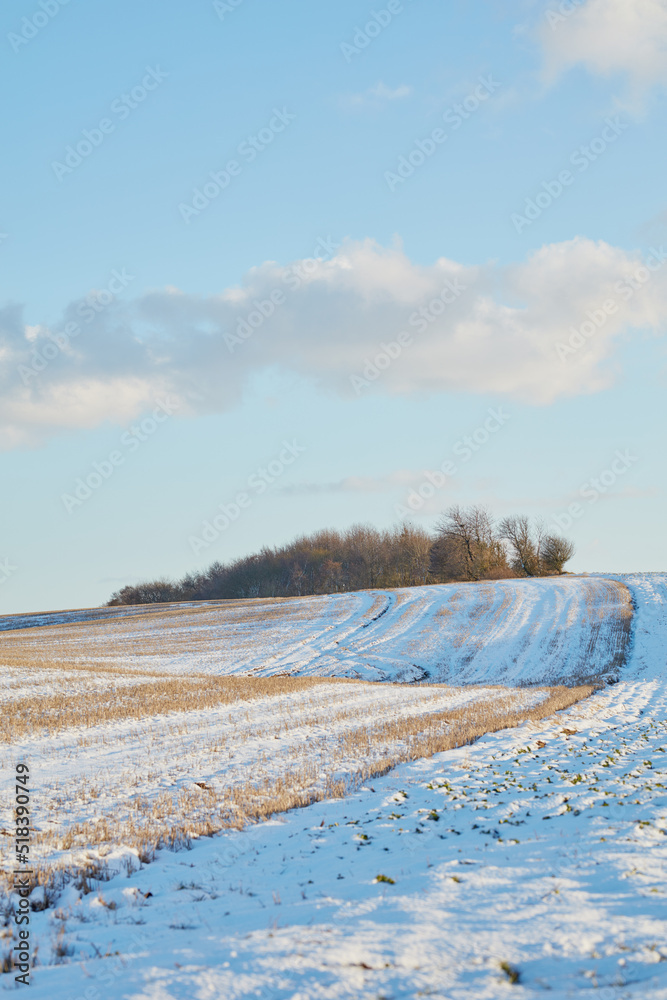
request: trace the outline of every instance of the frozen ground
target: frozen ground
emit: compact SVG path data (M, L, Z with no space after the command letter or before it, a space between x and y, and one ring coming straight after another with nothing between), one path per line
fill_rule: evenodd
M33 973L32 1000L118 999L153 1000L263 997L272 1000L428 997L468 1000L520 997L667 999L667 779L667 577L659 575L621 577L636 602L633 646L628 662L621 668L605 623L589 596L576 599L580 615L587 615L588 630L558 605L557 592L545 596L557 622L549 649L549 625L537 590L518 616L508 607L493 618L498 670L512 663L510 631L496 635L512 619L518 675L545 682L553 671L552 652L563 675L568 635L571 655L589 647L589 670L583 657L573 674L615 670L620 680L556 718L487 736L472 745L399 767L345 799L317 803L246 830L195 841L190 851L166 852L138 871L128 872L121 848L111 858L119 873L85 896L70 886L55 909L34 913L32 926L42 962L50 961L57 943L63 964L38 967ZM416 622L395 631L389 659L414 641L414 661L428 668L440 660L446 642L431 629L420 647ZM507 681L493 673L494 660L471 637L468 681ZM467 665L458 647L449 663ZM427 628L434 622L428 611L420 619ZM354 646L357 663L369 652Z
M622 583L600 578L562 577L359 592L299 599L97 609L48 615L0 617L0 633L4 632L1 649L34 655L36 649L48 650L49 659L82 660L138 670L180 673L249 673L259 676L281 673L398 681L430 680L442 683L566 683L595 675L617 676L628 635L631 609L627 590Z
M35 853L43 864L63 856L56 840L76 824L88 824L84 838L104 830L105 838L121 842L140 828L146 832L141 842L152 842L159 827L189 825L229 809L229 790L238 789L244 801L248 798L247 785L265 783L267 792L283 782L302 791L326 791L335 781L350 783L406 744L394 734L368 740L378 727L415 721L426 731L429 717L447 713L462 709L474 713L476 706L503 706L510 695L512 711L534 707L546 698L549 689L458 688L430 686L406 688L399 686L333 683L280 697L273 696L202 710L118 721L85 728L75 725L59 733L17 740L0 751L2 774L11 774L15 760L28 760L38 788ZM12 828L12 798L8 794L0 807L0 820L4 830ZM70 867L85 863L86 852L74 851Z

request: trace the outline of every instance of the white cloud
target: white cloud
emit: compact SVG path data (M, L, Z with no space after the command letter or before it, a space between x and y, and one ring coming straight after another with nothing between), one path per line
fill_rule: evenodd
M387 86L380 80L374 87L370 88L369 93L378 98L384 100L395 100L404 98L408 96L412 93L412 88L407 85L401 85L393 89Z
M607 77L622 73L628 81L631 100L638 101L645 91L655 85L667 83L667 0L569 0L565 2L549 0L539 32L544 53L546 78L552 80L570 67L582 65L591 73Z
M399 247L383 248L370 240L346 243L328 260L304 260L285 267L270 261L249 271L240 286L206 298L170 289L149 292L128 303L114 302L87 324L79 321L80 333L56 350L51 337L82 313L80 303L70 304L58 329L26 327L14 306L0 314L0 441L6 448L28 443L60 428L93 427L107 420L124 425L152 407L160 393L179 398L179 413L220 413L237 405L251 376L269 368L288 370L332 392L355 399L353 380L389 348L403 331L412 340L388 366L358 391L408 394L464 391L547 404L560 397L594 392L614 382L613 354L620 338L635 327L663 334L667 303L667 266L641 270L636 292L626 282L641 264L639 257L604 243L579 238L543 247L522 262L504 268L492 263L474 268L443 258L428 266L413 263ZM604 302L614 306L605 314Z
M374 86L361 93L349 95L344 101L353 106L377 106L381 103L404 99L412 94L412 87L405 84L400 85L394 88L388 87L383 81L379 81Z
M385 475L377 477L369 476L348 476L336 481L318 483L314 482L302 482L281 486L279 491L293 495L306 495L318 493L336 493L343 492L362 493L389 492L421 482L424 475L423 471L399 469Z

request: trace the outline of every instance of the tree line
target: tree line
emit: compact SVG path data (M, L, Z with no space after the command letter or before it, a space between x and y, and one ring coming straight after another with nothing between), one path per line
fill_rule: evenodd
M382 530L366 525L356 525L344 531L327 529L297 538L289 544L275 548L264 547L260 552L225 563L215 562L202 572L186 574L180 581L160 579L123 587L112 595L108 605L119 605L221 599L300 596L377 588L416 586L420 584L553 575L562 573L575 548L566 538L548 534L542 522L532 522L525 516L506 517L496 523L487 508L480 506L451 506L440 519L434 534L408 523Z

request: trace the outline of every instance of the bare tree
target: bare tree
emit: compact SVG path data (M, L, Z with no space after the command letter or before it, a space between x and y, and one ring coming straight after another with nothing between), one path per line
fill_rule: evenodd
M432 536L422 528L403 523L397 526L392 533L389 539L393 554L393 559L387 560L393 564L397 577L396 581L399 586L413 586L425 583L428 577L430 562L430 554L433 542Z
M306 574L302 566L295 562L291 568L289 588L298 596L302 596L302 590L304 589L305 585Z
M143 582L135 586L129 585L114 593L109 601L109 605L121 605L130 603L137 604L144 604L165 603L183 600L180 590L180 585L169 580L162 578L157 580Z
M123 588L112 595L111 604L129 604L257 597L299 596L383 587L415 586L425 583L428 578L440 582L507 578L518 574L559 573L574 549L567 540L545 535L542 525L531 526L526 518L505 518L498 534L489 511L483 506L452 506L443 514L435 537L423 528L404 523L381 531L367 524L356 524L346 531L327 529L301 536L278 548L263 547L260 551L225 564L216 562L201 571L191 572L178 581L162 580L147 581ZM507 552L510 547L514 558L514 568L508 563Z
M319 577L319 584L325 593L333 593L343 589L344 585L344 579L341 561L335 561L330 558L326 558L321 567Z
M493 521L488 510L482 506L461 507L453 504L445 513L438 526L441 543L439 556L448 558L453 563L460 560L463 566L463 579L476 580L506 574L509 569L502 545L495 536Z
M571 541L560 536L556 536L548 535L543 539L541 549L541 559L546 571L557 574L562 574L565 563L574 556L575 546Z
M540 544L543 528L539 524L537 538L533 536L529 519L525 515L505 517L499 524L499 536L508 542L513 560L513 567L519 574L532 577L540 574Z
M439 582L445 582L466 579L467 573L467 551L461 538L446 534L442 534L436 539L431 548L429 570L431 575Z

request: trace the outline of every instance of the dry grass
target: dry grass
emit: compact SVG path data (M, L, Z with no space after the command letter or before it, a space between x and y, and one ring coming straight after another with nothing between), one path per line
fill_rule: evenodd
M173 712L188 712L262 698L290 695L321 685L334 683L326 678L280 676L263 677L198 675L181 677L159 677L151 681L119 687L112 683L117 671L109 671L109 685L105 689L79 690L74 697L71 688L0 704L0 741L11 743L30 733L34 736L53 735L72 727L85 728L131 719L141 719Z
M331 797L339 797L399 764L471 743L482 735L547 717L592 694L594 685L509 690L501 687L461 688L430 684L406 686L311 676L196 673L199 653L226 663L245 662L259 626L264 654L252 659L260 669L275 666L272 650L298 649L314 635L327 637L332 618L321 601L307 599L164 607L82 612L80 620L0 633L1 662L4 668L0 684L0 756L9 767L9 745L18 743L52 779L39 783L39 820L33 842L34 856L41 859L37 882L47 887L47 905L53 905L59 887L74 879L82 891L91 891L109 875L108 856L119 847L138 864L150 862L158 848L187 846L193 838L246 827L272 815ZM629 600L610 643L611 663L621 662L630 632L631 610ZM188 674L171 675L160 668L160 658L187 656ZM472 648L484 641L473 615L463 639ZM475 612L488 610L492 588L480 585ZM380 595L358 622L370 621L384 606ZM598 611L591 605L591 649L599 633ZM407 606L407 620L418 614L418 607ZM12 845L8 832L1 840L6 850ZM450 604L461 598L453 589Z
M537 706L528 708L516 705L516 695L497 688L492 699L485 699L462 708L431 713L381 723L365 731L359 730L346 738L357 753L366 749L363 744L365 734L368 749L380 743L388 749L394 748L394 755L387 758L388 769L402 762L430 756L443 751L470 744L484 734L515 727L527 721L535 722L569 707L592 694L595 689L591 684L574 688L560 687L540 689L544 696Z
M210 780L190 782L174 791L138 792L122 805L112 799L105 811L95 803L95 817L83 822L46 822L35 835L33 853L44 860L37 872L37 882L46 886L49 903L56 899L58 887L72 880L85 892L110 875L104 857L116 846L132 850L138 860L150 861L159 847L187 847L192 839L230 829L240 829L278 813L333 797L341 797L371 778L381 775L401 763L472 743L483 734L542 719L592 694L593 687L534 689L527 693L495 688L467 692L478 699L457 708L435 709L444 697L454 699L462 690L431 686L403 688L399 685L375 686L352 680L344 686L323 681L276 677L261 679L237 678L216 679L236 682L239 687L210 689L249 696L259 690L278 694L268 725L265 716L254 720L252 700L245 703L233 751L259 736L286 739L294 732L309 731L309 738L290 744L282 755L258 751L234 770L224 769ZM50 811L62 818L64 807L75 810L72 787L63 794L52 788L49 803L44 801L46 788L40 794L41 815L47 818ZM414 712L391 718L384 704L390 691L412 697ZM96 802L100 790L89 777L76 789L81 801ZM351 704L352 694L369 690L377 694L377 706L369 714L367 702ZM311 693L301 713L291 714L293 692ZM192 732L183 726L184 753L191 752ZM141 788L151 776L142 770L134 783Z
M99 609L85 617L0 632L0 645L3 663L10 665L31 665L48 669L58 662L74 668L77 662L89 665L94 662L120 663L135 658L146 660L155 656L206 653L221 642L246 652L254 627L259 626L268 638L280 643L291 626L311 623L312 598L237 601L212 601L199 605L175 604ZM352 601L355 595L341 595L342 602ZM382 604L379 596L374 604Z

